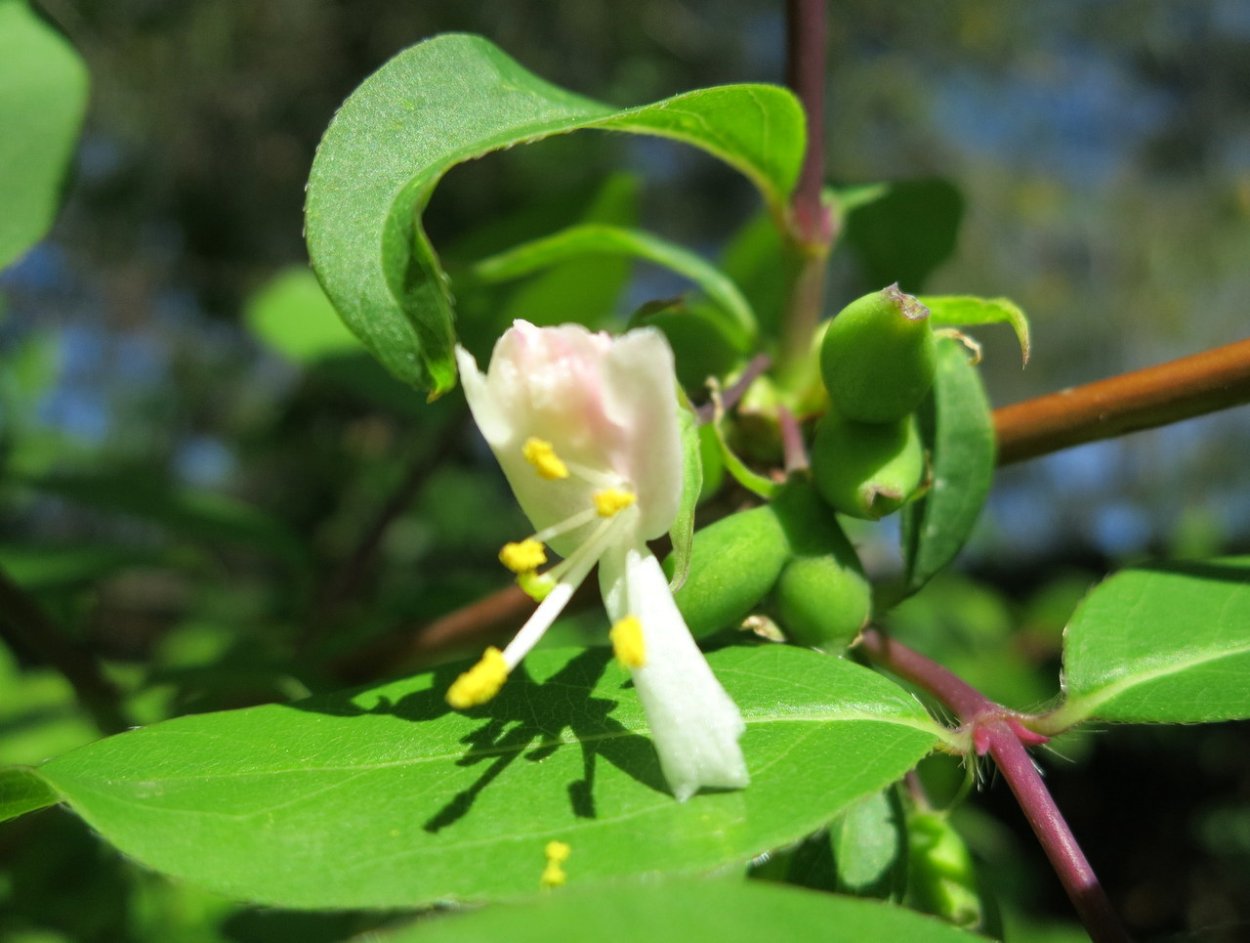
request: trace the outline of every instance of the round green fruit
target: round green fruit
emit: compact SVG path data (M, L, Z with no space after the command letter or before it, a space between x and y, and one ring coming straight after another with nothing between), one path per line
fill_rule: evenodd
M842 650L852 642L869 619L871 608L871 586L864 574L858 556L829 508L806 481L792 481L775 499L773 505L787 535L793 556L781 572L773 593L774 609L780 625L792 641L830 651Z
M927 307L894 285L857 299L839 312L828 325L822 342L820 360L823 380L833 405L846 417L862 422L889 422L901 420L916 409L932 387L936 366L936 347Z
M840 652L852 643L869 619L871 608L871 588L852 549L847 542L846 553L796 558L786 565L778 580L774 593L778 623L789 638L797 644L815 647L830 652Z
M876 520L896 510L912 496L920 486L925 472L925 454L915 417L891 423L866 423L850 420L831 409L819 422L811 452L813 480L821 496L839 512L862 519Z

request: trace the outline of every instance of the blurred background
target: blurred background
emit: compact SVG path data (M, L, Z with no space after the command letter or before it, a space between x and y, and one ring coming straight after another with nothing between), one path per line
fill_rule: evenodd
M56 229L0 280L0 565L72 640L105 659L132 722L299 695L339 684L329 666L379 633L424 623L501 585L495 549L527 528L451 395L430 407L333 334L310 338L297 327L319 300L301 275L303 190L316 144L341 100L394 53L437 32L482 33L543 78L617 105L643 103L702 85L783 78L784 4L768 0L532 0L425 3L281 0L265 3L43 0L37 5L86 59L92 102ZM963 201L958 245L923 290L1012 297L1032 318L1035 355L1024 371L1009 331L985 329L987 387L1001 405L1246 337L1250 244L1250 5L1241 0L1012 2L839 0L831 5L826 142L830 180L842 184L935 177L953 184ZM1242 409L1004 469L961 571L898 612L897 628L1013 706L1034 707L1055 694L1059 631L1080 594L1107 569L1147 556L1212 554L1250 548L1250 493L1244 475L1250 417ZM1250 742L1240 726L1114 732L1061 744L1050 774L1058 799L1131 926L1154 936L1250 920ZM513 150L452 171L425 216L436 247L490 243L483 229L543 207L551 220L617 201L645 227L715 258L758 208L750 185L710 158L668 142L585 133ZM251 912L137 872L58 811L0 828L0 940L339 940L367 919ZM0 762L36 762L99 735L64 680L19 641L0 647ZM968 810L965 832L1015 909L1043 920L1069 911L1000 788ZM829 288L830 313L874 284L839 256ZM619 312L673 292L661 275L633 272ZM865 530L862 545L885 556L890 533ZM608 174L622 171L611 193L596 189Z

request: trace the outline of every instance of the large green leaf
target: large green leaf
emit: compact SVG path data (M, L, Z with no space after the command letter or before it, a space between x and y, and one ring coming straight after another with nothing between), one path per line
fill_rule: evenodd
M90 826L129 856L164 872L233 896L291 907L400 907L450 899L481 900L527 894L537 888L547 841L561 839L573 848L570 885L656 872L691 873L737 865L818 828L851 802L893 781L931 750L944 735L913 698L887 679L853 663L786 646L723 649L709 657L718 676L742 708L748 729L742 743L753 781L746 790L706 794L678 804L666 788L639 703L623 672L602 650L534 652L495 700L468 714L450 711L443 698L460 665L351 694L177 719L98 742L42 765L39 773Z
M1114 575L1092 590L1076 611L1064 634L1064 705L1049 720L1058 729L1089 719L1112 721L1178 723L1209 722L1250 717L1250 556L1195 562L1181 562L1131 568Z
M921 409L921 428L931 456L931 485L923 500L907 505L902 518L902 539L906 569L904 591L915 592L953 559L971 534L989 491L995 462L995 441L991 410L977 369L970 361L961 343L948 337L937 343L938 360L933 392Z
M684 881L622 887L594 892L559 892L520 904L422 920L409 928L383 937L383 943L498 943L549 943L560 940L594 940L598 943L690 943L695 940L722 943L757 943L768 940L819 940L825 943L870 943L905 940L909 943L970 943L983 939L906 909L882 903L761 883L722 880L705 882ZM570 869L576 871L576 858L569 860Z
M0 208L0 269L9 264L41 238L52 224L59 202L62 179L73 151L87 103L88 75L80 58L64 39L33 14L24 0L0 0Z
M760 85L729 86L695 91L637 108L618 109L568 92L537 78L483 38L454 34L433 38L399 54L371 77L344 103L322 140L310 174L306 212L307 239L314 268L346 323L396 375L437 395L454 386L452 298L445 273L421 226L420 215L439 179L454 165L497 150L586 127L670 137L700 147L736 167L755 183L778 214L795 180L804 147L804 123L798 102L783 88Z

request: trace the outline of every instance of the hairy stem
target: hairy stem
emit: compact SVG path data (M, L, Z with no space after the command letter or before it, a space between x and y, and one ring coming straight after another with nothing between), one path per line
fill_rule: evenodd
M998 409L994 413L1000 465L1011 464L1087 442L1115 437L1138 430L1153 428L1250 402L1250 340L1244 340L1198 354L1069 389Z
M873 628L863 632L859 649L880 666L923 689L953 711L970 732L976 750L992 757L1013 793L1094 943L1125 943L1129 939L1094 872L1027 753L1024 744L1046 741L1022 723L1022 716L989 699L940 664Z
M1005 722L998 719L983 726L989 753L1016 799L1094 943L1128 943L1129 938L1087 859L1046 787L1020 739Z
M71 685L80 704L89 713L99 730L106 735L126 730L130 725L119 704L120 697L116 689L101 672L92 655L73 642L50 619L39 604L0 570L0 628L6 638L40 658L61 673Z

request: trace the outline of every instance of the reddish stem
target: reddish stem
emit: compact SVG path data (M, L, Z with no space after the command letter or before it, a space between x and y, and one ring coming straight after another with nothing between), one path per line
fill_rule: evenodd
M982 726L990 754L1014 795L1094 943L1128 943L1129 938L1093 870L1049 792L1020 739L1007 723L997 719Z
M779 406L777 418L781 436L784 460L784 468L787 476L808 469L810 465L809 455L799 423L791 412L784 406Z
M830 221L820 199L824 173L824 128L823 124L827 31L825 0L787 0L787 53L786 76L787 84L803 105L807 128L806 148L798 182L792 198L793 222L796 237L800 243L823 245L829 241Z
M1024 745L1043 743L1047 738L1027 728L1021 715L994 702L941 665L874 629L867 629L861 637L860 649L883 668L923 689L953 711L969 731L977 753L992 757L1016 798L1094 943L1125 943L1129 939L1086 857L1046 788Z

